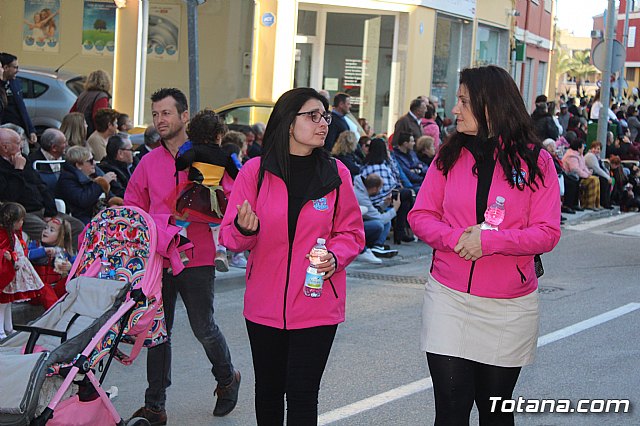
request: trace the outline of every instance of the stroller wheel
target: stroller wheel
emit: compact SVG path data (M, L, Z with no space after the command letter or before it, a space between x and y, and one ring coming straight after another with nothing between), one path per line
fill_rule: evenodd
M141 417L134 417L136 418L129 419L126 424L126 426L150 426L150 422L146 419Z

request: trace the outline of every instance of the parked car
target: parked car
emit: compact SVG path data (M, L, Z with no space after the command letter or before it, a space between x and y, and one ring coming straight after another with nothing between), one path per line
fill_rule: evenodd
M274 102L268 101L257 101L247 98L238 99L229 104L224 105L215 109L216 113L224 117L226 124L250 125L261 122L266 124L272 111L274 106Z
M69 111L71 107L83 89L85 77L61 70L56 73L52 70L43 68L31 67L20 69L16 77L21 81L25 105L38 134L51 127L59 128L63 118Z

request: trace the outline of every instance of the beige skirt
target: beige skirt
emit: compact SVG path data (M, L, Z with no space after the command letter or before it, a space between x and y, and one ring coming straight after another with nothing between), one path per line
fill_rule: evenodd
M512 299L499 299L479 297L453 290L441 284L429 275L425 290L422 319L421 350L432 353L453 356L491 365L507 367L517 367L533 363L537 345L539 320L538 309L539 299L537 290L525 296Z

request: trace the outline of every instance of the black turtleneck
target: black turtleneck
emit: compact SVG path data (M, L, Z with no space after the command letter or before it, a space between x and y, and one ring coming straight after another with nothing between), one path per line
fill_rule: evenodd
M291 243L294 237L298 218L303 205L307 198L310 185L316 174L316 159L314 155L302 156L298 156L290 154L289 159L290 174L287 186L288 192L288 223L289 239Z
M497 143L496 138L491 138L487 139L474 136L465 135L465 146L471 153L475 160L474 173L477 174L478 179L476 195L476 218L478 225L484 221L484 213L488 204L488 197L494 170L496 165L495 150Z

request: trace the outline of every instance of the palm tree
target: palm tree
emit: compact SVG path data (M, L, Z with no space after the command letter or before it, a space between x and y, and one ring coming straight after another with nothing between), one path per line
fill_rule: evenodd
M579 96L581 87L585 79L591 74L598 72L597 68L590 63L590 53L587 49L583 51L574 51L572 56L568 57L565 65L567 69L567 74L575 78L576 82L576 92ZM565 58L561 58L561 60Z

